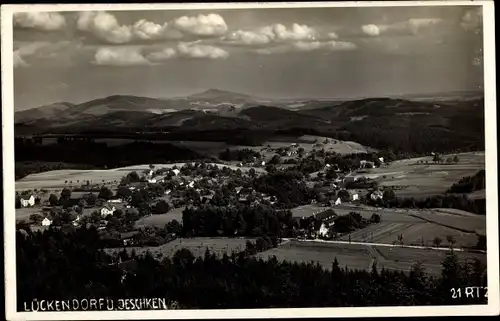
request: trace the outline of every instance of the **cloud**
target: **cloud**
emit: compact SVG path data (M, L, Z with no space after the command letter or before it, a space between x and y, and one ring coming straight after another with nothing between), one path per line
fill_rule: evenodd
M443 23L443 19L427 18L413 18L405 21L389 25L379 24L368 24L361 27L362 32L366 35L372 37L376 37L384 35L397 35L395 34L404 35L418 35L425 31L431 31L435 30L434 26L435 27Z
M150 65L150 63L143 55L140 48L132 47L102 47L97 50L95 54L93 63L97 65L120 66Z
M460 23L461 27L467 31L480 31L482 27L482 7L478 7L480 8L475 8L471 10L466 11L462 18Z
M326 51L341 51L354 50L358 48L354 43L348 42L331 40L322 42L321 41L307 42L302 41L296 42L289 44L267 48L262 48L255 50L256 53L265 55L276 54L280 54L292 52L307 52L323 50Z
M367 25L363 25L362 28L363 33L370 36L379 36L380 34L380 30L378 26L373 24L369 24Z
M114 15L104 12L81 12L78 17L77 26L80 31L89 32L99 39L116 44L123 44L131 41L133 36L131 26L120 26Z
M180 43L177 47L177 51L180 56L188 58L196 58L219 59L224 59L230 56L228 52L220 48L214 46L193 44L191 43Z
M160 25L143 19L138 21L134 24L132 28L134 36L140 39L145 40L160 39L166 31L168 27L168 24Z
M171 48L164 48L163 50L150 53L146 56L147 59L151 61L163 61L171 59L176 57L177 53L175 49Z
M40 29L38 30L53 31L63 29L66 25L66 20L64 16L59 13L55 12L25 12L21 13L14 13L13 18L14 27L25 28Z
M77 28L81 31L90 33L102 41L113 44L123 44L130 43L134 41L147 41L171 39L181 39L187 37L206 37L221 36L227 32L228 27L224 20L221 16L216 14L200 15L191 17L185 16L160 24L143 19L137 21L131 25L120 25L115 16L106 12L79 12L77 20Z
M30 65L26 62L26 58L36 57L37 58L50 58L53 54L61 51L70 42L64 41L54 43L50 42L19 42L15 43L15 49L13 53L14 67L26 67Z
M172 24L176 29L183 33L185 33L200 36L220 36L224 35L228 31L228 27L223 17L217 14L210 14L206 15L200 15L191 17L185 16L175 19Z
M252 46L257 45L264 45L272 43L279 43L297 41L315 41L317 37L318 33L315 29L305 25L295 23L289 28L282 24L275 24L258 29L254 31L248 31L238 30L227 35L223 40L226 42L231 44Z

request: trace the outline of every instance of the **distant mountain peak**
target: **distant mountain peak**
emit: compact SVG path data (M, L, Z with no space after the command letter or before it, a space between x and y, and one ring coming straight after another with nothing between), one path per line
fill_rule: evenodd
M202 99L207 99L228 98L250 99L251 99L251 96L244 94L214 88L210 88L202 92L193 94L189 96L189 98Z

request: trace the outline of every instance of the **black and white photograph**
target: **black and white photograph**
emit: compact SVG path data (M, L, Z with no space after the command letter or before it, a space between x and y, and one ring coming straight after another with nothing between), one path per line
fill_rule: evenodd
M97 319L271 317L485 315L499 313L498 264L498 209L493 1L384 2L145 5L2 5L2 99L4 226L7 318L14 320Z

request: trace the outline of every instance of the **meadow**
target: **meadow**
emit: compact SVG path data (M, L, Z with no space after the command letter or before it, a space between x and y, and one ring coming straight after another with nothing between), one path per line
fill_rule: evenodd
M172 209L170 211L164 214L155 214L148 216L143 217L136 221L135 226L136 228L147 227L154 227L163 228L168 223L174 220L176 220L182 224L182 214L184 207Z
M257 254L257 257L267 259L273 256L282 261L303 262L314 262L318 263L325 268L330 269L335 258L338 260L340 267L347 267L351 269L371 269L373 263L375 263L379 269L384 268L392 270L409 271L414 264L418 262L422 263L422 267L428 272L432 274L439 274L441 271L441 263L446 255L447 251L424 249L403 248L398 246L388 247L354 244L349 245L341 244L314 242L307 242L291 241L276 248ZM478 259L485 262L486 258L486 254L481 254L465 252L456 252L459 260L465 260Z
M152 247L126 247L127 252L132 253L133 250L139 255L145 254L148 251L153 254L156 258L167 257L172 257L179 249L187 249L191 251L196 258L204 255L207 248L213 253L221 257L225 253L231 255L233 251L236 252L244 251L247 240L253 241L253 239L245 238L221 238L199 237L196 238L179 238L160 246ZM121 251L121 247L116 249L105 249L106 252L111 253L115 253Z
M408 159L393 162L378 168L370 169L363 176L376 180L382 186L388 186L395 187L395 192L397 196L415 197L424 197L444 193L450 186L466 176L471 176L475 174L480 170L485 168L485 156L484 152L458 153L459 161L457 164L434 164L431 157L424 157ZM444 159L455 156L454 155L443 155Z

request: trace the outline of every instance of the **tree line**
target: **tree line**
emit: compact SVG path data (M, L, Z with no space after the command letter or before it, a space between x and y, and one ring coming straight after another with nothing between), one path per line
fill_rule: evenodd
M278 261L274 256L267 260L257 259L248 252L232 253L219 257L207 251L203 257L196 257L187 249L178 250L173 256L157 260L149 253L143 256L131 254L106 254L100 246L98 231L82 228L69 232L51 229L45 232L17 231L17 295L18 309L23 311L23 302L29 302L36 298L55 299L99 297L106 298L161 297L170 302L177 302L182 309L216 309L272 308L386 306L485 304L487 299L483 296L479 298L452 298L450 288L461 288L472 285L486 286L486 267L480 262L459 262L457 256L451 251L443 262L441 275L431 276L417 263L409 273L380 269L375 264L370 271L354 270L341 266L333 256L331 269L326 269L315 263L294 263L286 261Z

